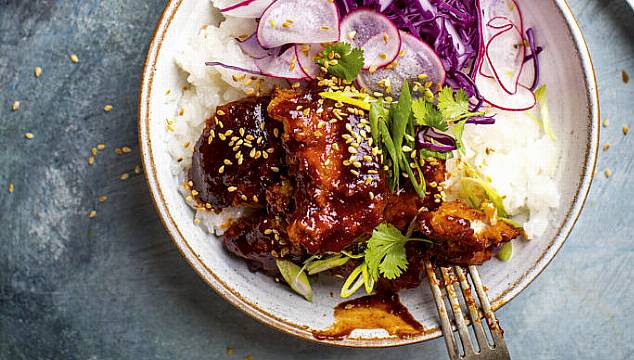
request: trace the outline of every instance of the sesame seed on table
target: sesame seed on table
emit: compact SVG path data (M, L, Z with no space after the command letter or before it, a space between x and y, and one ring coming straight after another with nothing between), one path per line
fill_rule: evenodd
M85 359L330 359L371 360L447 358L442 338L418 345L369 351L319 346L277 332L241 313L211 290L186 263L165 232L151 202L140 164L136 118L140 76L148 44L166 0L126 1L69 0L65 1L44 0L36 1L0 0L0 221L0 359L80 358ZM634 122L634 37L634 13L623 0L568 0L589 44L598 77L602 114L601 141L596 176L585 207L571 235L551 265L526 290L498 312L513 358L624 359L634 353L631 326L634 292L627 282L633 277L632 260L634 217L634 186L630 185L634 172L633 138L628 129ZM226 134L228 127L219 124L217 136L246 138L241 132ZM289 20L279 26L298 26ZM174 126L172 119L165 119L166 127ZM352 160L349 170L356 171Z

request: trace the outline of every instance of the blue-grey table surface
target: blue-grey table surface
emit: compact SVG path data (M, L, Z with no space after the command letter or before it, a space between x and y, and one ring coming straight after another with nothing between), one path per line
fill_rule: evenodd
M203 283L176 250L156 215L143 177L132 170L140 163L137 141L137 97L145 52L166 0L123 1L119 0L0 0L0 359L241 359L250 354L255 359L402 359L447 358L442 339L406 347L372 350L335 348L302 341L266 327L232 307ZM609 118L609 127L603 128L601 144L610 143L611 149L599 153L598 171L582 216L557 257L533 284L498 312L514 359L634 359L632 240L634 216L634 163L632 134L623 136L623 125L634 125L634 81L626 85L622 79L622 69L634 75L634 13L623 0L569 0L590 47L597 73L603 118ZM93 167L86 164L92 146L103 142L107 149L99 152ZM131 154L115 155L115 147L130 146ZM42 67L41 77L34 77L34 67ZM10 109L16 99L21 105L17 112ZM79 63L69 61L69 54L77 54ZM86 215L95 208L98 214L93 220ZM102 193L109 197L103 204L97 200ZM102 111L105 104L114 105L109 113ZM131 173L127 181L120 180L121 173ZM603 175L607 167L613 172L609 179ZM23 137L26 132L35 134L31 141ZM226 353L227 345L235 350L232 356Z

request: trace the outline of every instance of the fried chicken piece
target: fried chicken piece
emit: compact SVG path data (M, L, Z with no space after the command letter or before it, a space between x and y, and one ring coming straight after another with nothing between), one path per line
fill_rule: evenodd
M214 116L207 120L204 131L195 146L189 178L193 185L192 195L200 205L217 209L233 206L262 206L265 195L265 189L270 185L278 182L280 169L283 165L284 150L278 137L281 131L279 123L270 119L265 111L271 97L249 97L244 99L226 104L218 107Z
M403 178L399 179L403 188L399 193L389 193L384 214L386 222L394 225L402 231L405 231L419 211L428 211L435 210L440 204L440 200L436 201L442 190L442 185L446 179L446 172L445 161L439 159L431 158L426 161L422 169L425 178L427 195L423 199L415 192L409 180Z
M480 264L490 259L503 243L507 242L521 235L522 230L514 227L500 220L492 221L484 212L469 208L463 201L458 200L450 202L444 202L436 211L420 213L417 218L418 228L422 236L433 241L432 252L438 262L461 265L475 265Z
M305 252L300 248L289 243L286 239L286 223L280 216L272 215L264 211L261 211L256 214L241 219L230 226L228 230L224 233L224 245L227 250L234 254L247 260L248 267L252 271L262 271L270 273L277 273L276 258L285 258L293 260L301 259Z
M385 175L380 163L378 149L373 148L369 123L364 113L358 109L339 105L335 106L335 101L320 98L318 87L304 92L288 91L283 90L277 91L268 108L271 117L282 122L284 126L283 144L287 152L286 160L290 176L296 179L295 210L288 214L288 235L291 242L302 245L309 253L338 252L352 243L358 236L369 232L382 221L387 189Z

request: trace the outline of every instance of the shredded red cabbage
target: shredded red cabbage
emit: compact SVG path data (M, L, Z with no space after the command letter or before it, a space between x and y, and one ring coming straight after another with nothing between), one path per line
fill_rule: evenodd
M443 152L452 151L457 149L456 140L449 135L439 132L432 128L427 126L423 126L417 134L416 139L416 149L426 149L434 151L439 151Z
M539 55L543 49L535 44L536 42L533 28L526 29L526 36L530 50L531 50L531 54L526 57L524 61L528 61L533 60L534 75L533 82L529 88L532 92L536 89L539 82L540 73L539 68Z

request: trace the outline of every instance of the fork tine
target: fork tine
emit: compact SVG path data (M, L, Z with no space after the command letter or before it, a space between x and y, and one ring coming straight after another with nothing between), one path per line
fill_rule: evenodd
M438 281L435 274L433 266L429 260L425 260L424 263L428 280L437 308L440 319L441 327L450 359L459 359L459 354L457 345L453 336L453 330L450 322L441 291L438 284Z
M499 325L498 321L496 318L484 289L476 266L470 265L469 268L469 272L473 281L477 293L480 300L481 307L483 308L487 324L491 332L495 348L500 348L503 350L508 352L503 336L503 332Z
M462 289L462 293L468 308L472 325L481 351L482 352L483 347L490 347L482 323L480 313L472 293L472 290L468 282L465 274L463 270L460 266L455 266L454 269L456 273Z
M453 312L456 325L465 355L466 356L475 354L475 352L465 321L460 304L454 286L454 282L449 273L451 269L446 267L441 267L440 269L444 280L445 288Z

